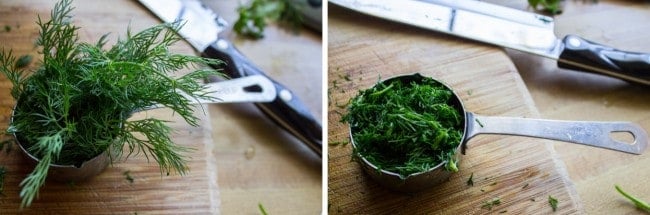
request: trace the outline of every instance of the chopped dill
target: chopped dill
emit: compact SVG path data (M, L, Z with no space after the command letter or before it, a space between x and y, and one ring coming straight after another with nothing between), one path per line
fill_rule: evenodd
M128 171L123 172L124 177L125 175L126 180L130 182L131 183L135 182L134 181L134 178L131 176L130 171L126 170Z
M463 117L455 107L451 105L453 92L443 85L433 79L417 75L410 79L394 79L378 83L372 88L360 91L358 95L350 100L348 107L348 113L342 117L342 121L350 124L355 145L355 154L362 157L380 169L400 174L404 178L411 174L426 171L442 163L448 171L457 171L455 156L455 150L461 142Z
M347 141L336 141L328 143L328 145L333 146L345 146L349 144L349 142Z
M19 60L16 60L15 67L18 68L23 68L27 66L31 63L33 57L30 55L22 55L22 56L17 59Z
M482 129L484 126L484 124L477 118L475 118L475 120L479 125Z
M481 207L481 208L490 210L495 206L500 205L501 201L502 200L498 197L495 197L495 198L485 201Z
M468 180L467 179L467 184L468 186L472 186L474 185L473 176L474 176L473 172L472 172Z
M264 207L261 203L258 203L258 207L260 211L261 214L264 215L268 215L268 214Z
M550 205L554 213L557 209L558 203L558 200L550 195L548 197L549 206Z
M529 5L534 9L548 12L552 14L558 14L562 13L561 2L561 0L528 0Z
M292 4L290 0L252 0L249 6L240 5L238 8L239 17L233 27L236 33L255 39L263 38L264 36L263 32L267 24L267 20L276 21L285 26L293 28L293 30L298 30L304 20L297 7Z
M12 28L10 27L12 26L6 25L4 27L5 32L10 32Z
M640 199L629 194L623 190L617 185L615 185L615 189L622 195L628 199L633 202L636 207L646 212L649 212L650 214L650 204Z

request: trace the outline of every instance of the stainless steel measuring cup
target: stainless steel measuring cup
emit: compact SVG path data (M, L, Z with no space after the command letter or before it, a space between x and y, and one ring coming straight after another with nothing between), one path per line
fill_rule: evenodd
M191 101L196 104L225 103L254 102L268 102L273 101L276 97L276 89L271 81L263 76L254 75L245 77L210 83L205 85L204 93L217 99L213 100L198 100L185 96ZM67 165L51 164L48 171L48 179L61 182L78 182L86 180L99 174L106 168L111 161L109 157L109 153L106 151L91 159L83 162L77 165ZM34 164L38 163L39 159L29 153L25 147L19 142L19 138L14 136L16 142L25 157ZM134 111L136 112L144 111L163 107L164 106L155 105L139 110Z
M646 149L648 141L648 133L637 124L629 122L568 121L492 116L483 116L466 111L458 95L454 93L449 103L463 116L463 135L460 143L456 150L456 161L460 160L460 153L465 154L466 145L469 140L479 134L500 134L533 137L556 140L636 154L641 154ZM440 163L426 171L411 174L403 178L397 173L380 169L362 156L355 153L364 171L380 184L391 189L404 192L415 192L438 184L447 180L452 173L444 169L447 160ZM397 76L384 80L383 82L399 81L410 82L428 78L416 73L417 74ZM625 132L631 134L634 139L630 144L614 139L609 135L617 132ZM354 140L352 127L350 129L350 137L353 148L357 147ZM443 84L447 88L453 92L452 88Z

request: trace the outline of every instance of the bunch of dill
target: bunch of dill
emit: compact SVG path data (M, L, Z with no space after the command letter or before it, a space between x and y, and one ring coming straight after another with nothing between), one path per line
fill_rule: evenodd
M462 124L464 119L457 109L449 103L454 94L443 85L430 78L415 75L407 80L398 78L378 83L372 88L360 91L356 97L352 98L348 107L348 113L344 115L342 119L350 124L355 147L355 153L362 157L380 169L400 174L403 179L411 174L427 171L442 163L446 163L445 168L450 171L457 171L455 157L455 150L460 143L462 136Z
M30 175L21 182L22 207L29 206L44 183L50 164L77 165L107 151L114 157L124 155L123 150L128 149L127 157L133 153L142 153L148 158L152 158L159 164L161 173L174 171L182 175L187 171L186 161L182 154L190 149L175 144L170 137L171 128L162 120L153 118L137 120L127 120L133 112L157 104L171 109L191 125L198 126L198 118L193 115L192 99L209 98L203 91L204 87L198 82L210 75L220 75L219 71L198 67L205 64L220 65L219 61L198 57L171 53L168 47L181 39L174 32L183 26L179 23L161 24L132 35L129 29L125 39L119 39L114 46L104 50L106 34L95 44L79 42L77 32L78 28L71 23L71 0L63 0L55 4L51 14L51 20L45 22L39 17L37 23L40 28L40 34L37 40L43 58L37 71L26 72L12 66L15 59L9 51L0 53L0 70L13 84L11 95L17 102L8 132L15 134L19 143L40 161ZM183 69L194 70L188 74L176 77L171 74Z

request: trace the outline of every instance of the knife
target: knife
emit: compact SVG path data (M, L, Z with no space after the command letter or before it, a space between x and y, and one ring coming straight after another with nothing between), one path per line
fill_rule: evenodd
M272 81L275 88L276 95L274 101L255 104L261 111L276 123L306 144L311 150L322 157L322 128L320 122L315 119L301 100L291 91L283 85L272 79L256 66L239 51L234 46L225 36L220 34L225 28L227 24L224 19L197 0L139 0L143 5L165 22L171 22L180 21L185 23L178 33L189 42L202 56L221 60L226 63L224 70L231 78L237 78L256 75L264 77Z
M616 49L587 40L575 35L567 35L562 40L558 39L554 33L554 22L552 18L545 16L473 0L335 0L328 0L332 3L362 13L402 23L478 41L529 53L553 59L557 61L560 68L576 70L610 76L628 81L645 85L650 85L650 54L624 51Z

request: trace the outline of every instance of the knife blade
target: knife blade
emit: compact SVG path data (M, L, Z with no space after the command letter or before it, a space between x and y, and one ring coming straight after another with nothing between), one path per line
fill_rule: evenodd
M650 54L625 51L620 50L590 41L575 35L568 35L560 40L554 33L554 18L478 1L468 0L328 0L332 3L362 13L402 23L482 42L529 53L553 59L557 61L560 68L589 72L609 76L644 85L650 85Z
M232 78L236 78L257 75L262 76L272 81L276 91L275 99L270 102L254 103L261 111L276 123L303 142L315 153L322 157L322 128L320 122L314 118L302 101L288 88L272 79L256 66L238 50L227 38L220 34L225 30L227 23L223 18L197 0L138 0L147 8L164 22L172 22L181 21L184 25L177 33L187 40L202 56L221 60L225 62L224 72Z

